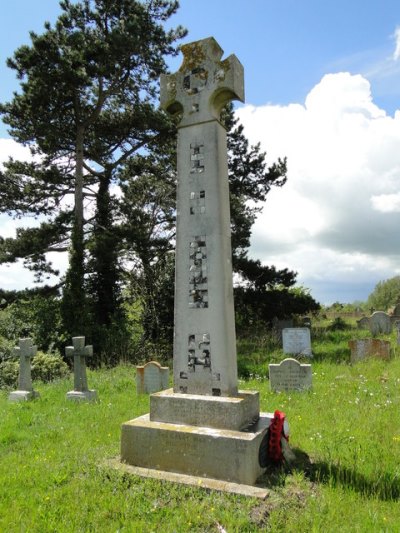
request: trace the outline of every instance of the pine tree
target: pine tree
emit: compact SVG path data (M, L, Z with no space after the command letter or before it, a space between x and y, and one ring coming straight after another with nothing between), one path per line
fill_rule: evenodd
M16 214L44 215L50 218L36 231L21 232L16 243L2 242L2 260L29 256L38 272L52 268L45 265L45 252L68 244L70 251L70 263L64 286L64 323L69 335L83 334L87 316L85 286L87 244L94 225L96 243L91 246L95 258L92 264L101 270L97 297L103 319L108 321L115 297L104 294L105 276L114 276L109 285L115 287L115 268L100 261L111 229L104 222L109 223L111 197L109 191L114 175L125 161L165 128L165 116L152 105L157 89L156 79L165 68L164 55L176 53L174 42L186 33L182 28L166 31L162 24L178 9L178 2L162 0L85 0L75 3L65 0L60 3L62 13L53 28L48 22L42 35L31 33L31 46L21 46L7 64L16 71L21 83L21 93L15 93L12 101L0 107L4 122L10 126L10 133L17 141L30 146L38 162L27 164L10 161L3 176L5 183L12 183L13 189L1 188L3 209ZM85 220L84 202L93 199L97 208L94 221ZM28 233L35 235L34 246L29 247ZM111 264L115 260L116 249L109 254ZM65 205L71 194L74 208Z

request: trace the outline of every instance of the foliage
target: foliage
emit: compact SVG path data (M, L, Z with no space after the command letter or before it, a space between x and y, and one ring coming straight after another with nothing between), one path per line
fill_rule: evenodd
M373 291L369 296L367 302L368 307L375 310L381 310L385 311L400 302L400 276L395 276L395 277L382 281L378 282Z
M58 379L64 378L68 376L70 372L67 365L59 355L49 354L39 351L32 359L31 366L32 380L38 380L46 383Z
M336 317L331 323L328 327L328 331L342 331L348 329L349 329L349 325L340 317Z
M18 382L19 368L19 362L10 360L6 360L1 362L0 363L0 389L16 388Z
M45 215L48 219L38 228L19 231L16 240L4 240L0 247L0 260L7 263L24 256L26 265L35 270L39 276L55 271L46 261L46 252L70 250L70 262L64 285L63 322L68 336L89 332L87 288L89 247L92 260L89 264L94 269L88 294L95 293L92 299L95 319L106 326L118 316L118 272L115 264L117 251L115 239L111 235L113 206L110 194L111 185L116 183L116 175L126 160L170 126L166 116L153 105L157 89L156 80L165 67L164 55L176 54L175 41L186 34L181 27L165 30L163 24L178 8L177 1L153 0L142 2L135 0L86 0L74 3L65 0L60 3L62 13L53 28L48 22L42 35L31 33L31 46L21 46L7 63L21 79L21 91L8 103L0 106L0 110L14 139L30 146L37 157L33 163L9 161L3 174L1 187L2 209L14 215ZM84 218L84 201L94 201L94 220ZM74 195L74 207L69 206Z

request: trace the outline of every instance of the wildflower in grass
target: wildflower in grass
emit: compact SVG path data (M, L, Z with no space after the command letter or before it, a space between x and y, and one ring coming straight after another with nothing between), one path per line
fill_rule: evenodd
M393 441L400 442L400 435L396 435L398 436L393 436Z

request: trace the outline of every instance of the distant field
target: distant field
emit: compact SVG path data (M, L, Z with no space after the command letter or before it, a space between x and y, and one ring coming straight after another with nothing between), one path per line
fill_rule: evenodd
M5 390L0 395L0 531L9 532L172 532L249 532L253 531L314 532L400 532L400 358L396 357L389 362L370 360L352 367L348 363L347 339L356 334L361 336L364 332L346 331L329 333L317 330L314 334L313 390L307 393L271 394L266 378L268 361L282 358L281 352L266 342L240 342L240 364L251 377L239 385L243 388L260 390L262 411L283 410L287 415L291 429L291 444L298 456L297 466L289 472L272 467L263 481L271 490L271 496L264 502L252 499L129 476L102 466L104 459L118 455L121 423L149 411L149 397L135 395L134 367L126 366L89 372L89 384L99 392L99 402L92 404L77 404L65 401L65 395L72 385L72 379L49 384L36 383L35 388L41 392L41 399L32 403L9 404Z

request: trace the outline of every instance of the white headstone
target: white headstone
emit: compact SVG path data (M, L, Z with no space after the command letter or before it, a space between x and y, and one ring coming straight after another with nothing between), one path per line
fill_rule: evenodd
M287 358L279 364L269 364L269 377L271 390L275 392L284 391L296 391L307 390L312 387L312 369L311 364L303 364L292 358Z
M138 394L149 394L161 391L167 389L169 384L169 367L162 367L158 362L152 361L142 366L136 366L136 388Z
M85 346L85 336L72 337L73 346L67 346L65 350L66 356L74 358L74 390L67 393L67 399L76 400L92 400L97 398L97 394L95 390L89 390L87 382L86 365L86 357L91 357L93 354L93 346L89 345Z
M32 339L29 338L19 339L19 346L14 349L16 354L19 355L20 361L18 384L18 390L10 393L9 398L10 401L22 401L36 398L40 396L38 392L33 390L31 375L31 358L35 356L37 352L37 347L33 345Z
M283 352L286 354L312 356L311 345L311 341L310 330L307 328L286 328L282 330Z
M175 306L174 361L174 392L181 393L220 396L237 396L237 368L233 297L229 193L226 130L219 121L222 108L230 101L236 99L244 101L244 83L243 68L234 54L221 61L223 51L213 37L181 46L184 62L177 73L161 76L161 107L170 113L181 113L178 131L177 168L178 172Z

